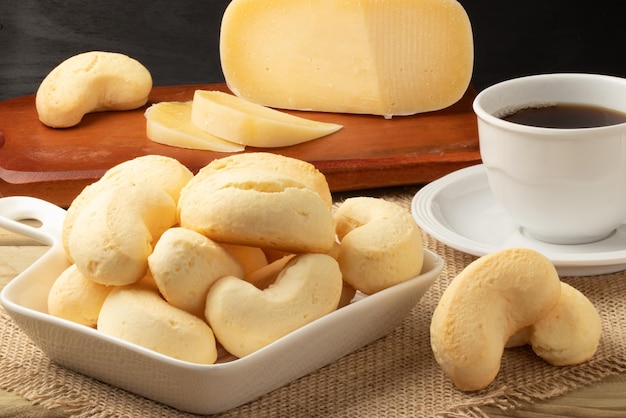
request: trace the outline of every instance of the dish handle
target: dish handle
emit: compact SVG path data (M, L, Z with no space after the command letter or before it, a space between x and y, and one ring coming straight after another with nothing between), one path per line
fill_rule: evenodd
M35 240L48 245L52 245L56 242L61 241L61 233L66 212L65 210L51 203L37 198L25 196L12 196L0 198L0 227L12 232ZM31 226L19 221L36 220L42 224L39 226Z

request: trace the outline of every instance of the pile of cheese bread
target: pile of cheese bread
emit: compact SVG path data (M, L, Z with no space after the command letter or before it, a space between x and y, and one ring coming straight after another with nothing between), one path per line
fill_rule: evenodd
M54 283L48 296L48 312L178 359L199 363L215 363L220 345L236 358L246 356L299 328L349 303L357 290L368 295L420 275L423 263L422 234L409 213L402 207L381 199L362 197L346 199L335 211L325 176L310 163L270 153L242 153L214 160L194 175L184 165L170 157L149 155L126 161L110 169L101 179L86 187L69 206L62 230L62 241L71 265Z

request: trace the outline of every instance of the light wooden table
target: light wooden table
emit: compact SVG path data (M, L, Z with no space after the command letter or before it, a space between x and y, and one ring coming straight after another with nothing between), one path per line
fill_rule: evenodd
M525 406L519 410L502 412L494 408L484 408L489 417L531 417L535 418L556 417L626 417L626 374L605 379L604 381L551 400ZM32 240L0 229L0 288L4 286L12 279L31 264L46 251L48 247ZM48 411L20 396L0 389L0 418L21 416L36 417L64 417L58 412Z

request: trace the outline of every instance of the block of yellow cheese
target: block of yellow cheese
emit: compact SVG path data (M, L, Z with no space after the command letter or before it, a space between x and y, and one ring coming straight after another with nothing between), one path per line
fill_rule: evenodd
M197 90L194 94L191 117L192 122L198 127L215 136L237 143L249 146L271 148L295 145L331 134L343 127L337 124L320 122L292 115L250 102L237 96L219 91L213 91Z
M192 106L192 101L188 102L161 102L154 104L147 108L145 113L146 123L146 133L148 138L155 142L167 145L184 148L216 151L217 152L236 152L241 151L245 148L243 145L224 140L213 135L199 128L191 122Z
M277 108L391 116L412 114L441 109L452 105L461 98L469 85L473 67L474 52L471 25L465 9L455 0L233 0L226 9L221 26L220 53L223 72L229 88L237 95L259 104Z

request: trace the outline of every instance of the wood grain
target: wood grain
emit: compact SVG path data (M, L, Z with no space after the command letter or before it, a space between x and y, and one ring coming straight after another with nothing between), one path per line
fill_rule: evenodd
M448 173L480 162L476 119L471 107L475 92L471 86L462 99L453 106L440 111L387 119L378 116L294 111L290 113L316 120L337 123L344 126L341 130L326 137L295 146L271 149L249 148L244 152L268 151L308 161L317 166L326 176L332 191L358 190L381 187L427 183ZM119 163L145 154L159 154L176 158L195 172L214 159L229 154L177 148L155 143L146 138L144 108L122 112L103 112L86 115L78 126L65 129L52 129L42 124L38 119L34 103L34 94L0 102L0 196L27 195L41 198L66 207L84 186L99 178L106 170ZM153 88L148 104L163 101L190 101L196 88L228 91L224 83L159 87Z

